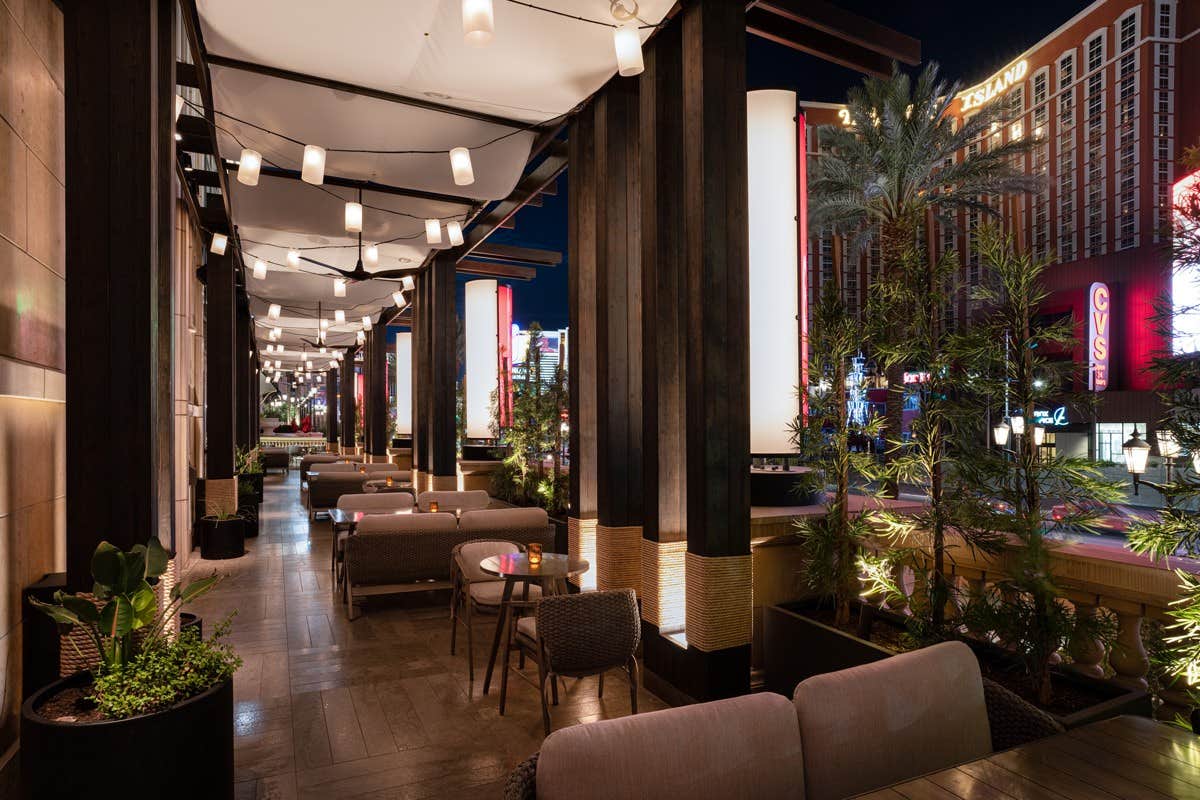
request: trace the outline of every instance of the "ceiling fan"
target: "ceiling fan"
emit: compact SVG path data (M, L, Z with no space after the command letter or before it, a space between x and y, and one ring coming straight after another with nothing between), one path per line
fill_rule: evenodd
M375 279L398 279L418 271L414 268L403 268L370 272L364 269L362 241L362 232L359 230L357 246L358 256L354 269L349 271L328 264L305 256L300 256L303 260L338 273L349 281L358 282ZM362 199L362 189L358 190L358 199L361 206Z

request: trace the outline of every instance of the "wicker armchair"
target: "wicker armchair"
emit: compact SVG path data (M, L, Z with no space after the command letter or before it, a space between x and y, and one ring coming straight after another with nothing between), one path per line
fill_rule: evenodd
M366 514L390 514L400 512L411 511L414 503L413 496L405 491L393 493L357 494L344 494L339 497L336 506L339 510L347 512L362 512ZM334 540L331 547L331 569L335 577L335 587L340 586L343 577L341 569L345 538L350 535L349 529L334 524Z
M491 556L523 552L524 546L515 542L503 539L486 539L460 543L452 549L451 566L452 577L450 654L455 656L458 625L465 625L467 638L469 682L473 684L474 676L473 637L473 618L476 613L495 615L499 613L505 580L484 572L479 565L482 560ZM541 594L540 586L532 585L528 587L528 598L538 598Z
M604 673L613 668L624 669L629 681L632 714L637 714L638 669L636 651L640 641L640 618L635 594L631 589L546 597L537 602L535 616L516 619L514 641L519 651L532 657L538 663L544 732L549 735L551 729L546 690L547 680L557 704L557 678L599 675L599 696L603 697ZM500 711L504 710L507 684L509 652L505 652L501 680Z

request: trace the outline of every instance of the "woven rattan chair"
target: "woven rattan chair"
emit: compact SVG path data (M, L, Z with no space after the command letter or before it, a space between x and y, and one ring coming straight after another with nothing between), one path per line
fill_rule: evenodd
M537 602L534 616L515 620L515 643L518 649L532 657L538 664L544 731L548 736L551 729L546 690L548 680L556 704L558 677L599 676L598 696L603 697L604 673L618 667L626 672L630 686L631 712L637 714L638 669L636 651L640 641L640 621L635 592L626 589L544 597ZM505 652L501 682L500 709L503 714L506 696L509 652Z
M993 751L999 752L1049 736L1065 732L1063 726L1049 714L1033 706L1014 693L989 679L982 680Z
M484 572L479 565L482 560L491 556L523 552L524 546L512 541L501 539L488 539L460 543L453 548L451 564L452 577L450 654L455 656L457 632L460 624L465 625L467 638L469 683L474 681L473 635L473 618L476 613L494 615L499 612L505 580ZM540 587L531 585L528 594L529 599L537 599L541 593Z
M362 512L368 514L384 514L407 511L411 511L415 501L411 493L404 492L393 493L357 494L345 494L338 497L337 508L342 511L351 512ZM343 577L341 567L343 558L345 538L350 535L349 530L341 530L334 526L334 539L331 546L331 569L335 577L335 588L340 586Z

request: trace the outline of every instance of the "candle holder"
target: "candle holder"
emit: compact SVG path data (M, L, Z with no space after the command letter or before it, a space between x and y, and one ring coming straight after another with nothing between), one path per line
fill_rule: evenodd
M365 475L366 471L365 467L360 467L358 471L359 471L360 474Z
M437 501L431 501L429 505L429 510L431 513L435 513L439 511L439 505Z
M385 480L386 482L386 486L390 488L393 487L394 483L393 481L393 477L389 476L387 476Z
M542 561L543 547L541 543L533 542L528 545L527 551L528 561L531 566L538 566Z

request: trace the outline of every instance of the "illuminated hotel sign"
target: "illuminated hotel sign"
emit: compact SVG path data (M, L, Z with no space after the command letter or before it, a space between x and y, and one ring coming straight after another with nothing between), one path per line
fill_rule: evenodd
M1096 282L1091 284L1088 294L1089 306L1088 340L1089 390L1098 392L1106 389L1109 383L1109 356L1111 349L1111 301L1110 288L1104 283Z
M959 94L958 98L961 103L961 111L965 113L980 106L1005 93L1015 84L1025 79L1028 69L1027 60L1022 59L986 81Z
M1033 415L1035 424L1045 427L1067 427L1070 423L1068 416L1066 406L1060 406L1052 410L1048 409L1035 409Z

